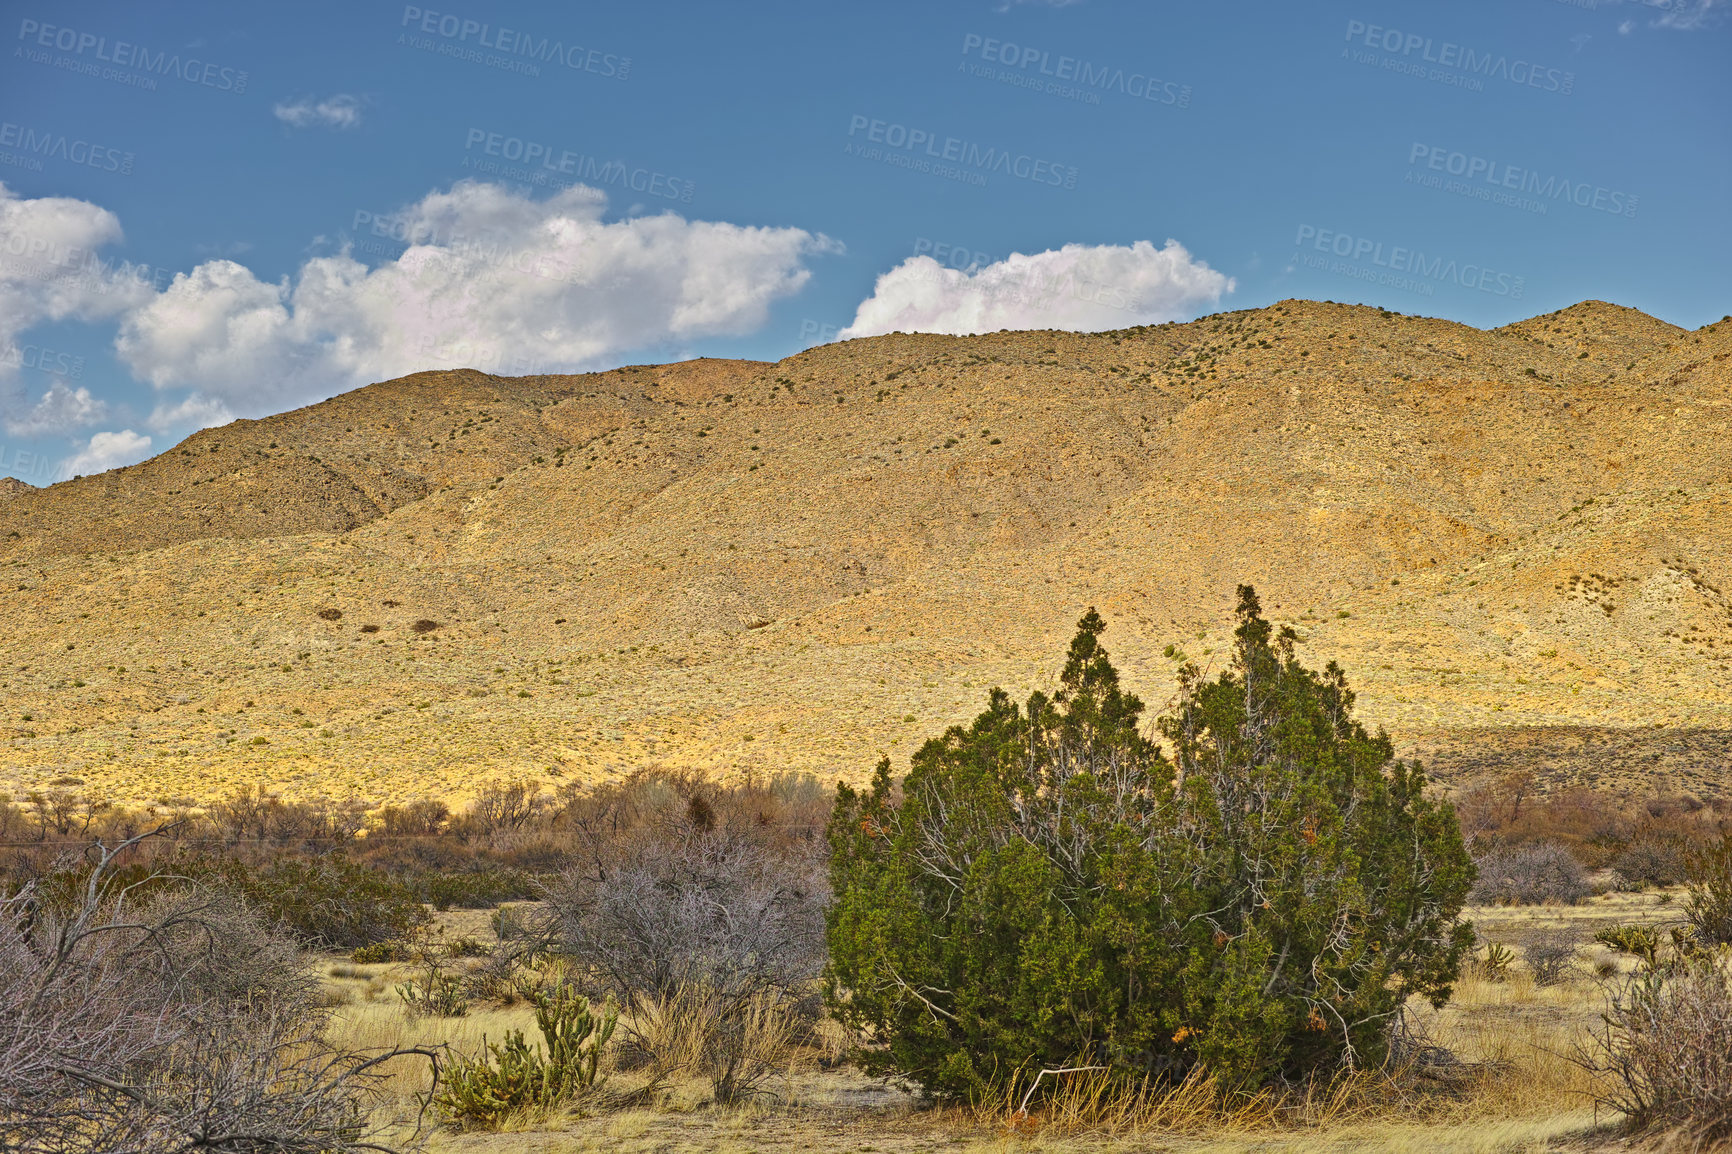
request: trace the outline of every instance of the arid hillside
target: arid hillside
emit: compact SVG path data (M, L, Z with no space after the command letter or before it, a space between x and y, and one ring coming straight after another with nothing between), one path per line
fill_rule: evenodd
M0 789L76 780L118 799L207 798L258 783L291 795L458 798L487 778L590 779L646 763L728 770L802 769L854 778L977 710L987 688L1049 685L1077 617L1092 603L1109 619L1108 644L1130 684L1158 710L1182 661L1220 665L1237 582L1255 583L1271 616L1298 628L1307 661L1340 660L1360 693L1360 712L1458 778L1531 763L1546 781L1732 793L1732 320L1690 332L1600 301L1490 331L1356 306L1290 300L1272 307L1113 333L1008 332L972 338L896 335L818 347L775 364L706 360L579 376L498 378L475 372L426 373L367 387L296 412L204 431L146 463L41 489L0 487Z

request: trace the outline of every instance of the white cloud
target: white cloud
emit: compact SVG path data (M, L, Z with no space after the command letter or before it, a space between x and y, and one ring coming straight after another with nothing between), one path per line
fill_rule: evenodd
M106 403L92 396L87 387L79 387L75 390L58 381L53 383L37 403L22 418L9 418L4 421L5 430L12 436L27 437L64 434L99 422L106 417L108 410Z
M278 103L272 108L276 118L289 126L299 128L314 126L347 129L358 127L362 120L361 103L357 97L347 94L336 94L320 101L309 97Z
M60 477L65 478L102 472L120 465L130 464L142 459L147 455L152 442L150 436L142 436L129 429L113 432L101 432L94 434L80 452L63 460L60 465Z
M175 429L188 429L192 431L229 424L235 417L222 402L193 392L175 404L158 403L146 421L147 427L159 433Z
M927 256L912 257L878 278L872 296L860 304L852 324L839 335L844 339L900 331L968 335L1007 329L1109 330L1188 317L1234 289L1234 281L1197 260L1171 238L1161 250L1144 240L1127 246L1073 244L1033 255L1013 254L1002 261L967 271L945 267Z
M88 202L69 198L20 198L0 181L0 383L12 378L23 360L16 338L38 323L71 319L96 320L114 316L149 299L153 293L146 279L132 276L128 265L117 266L99 256L98 249L122 240L122 232L115 214Z
M800 290L810 276L805 257L837 247L828 239L797 228L744 227L722 222L689 221L672 213L605 222L605 194L579 185L540 202L491 184L465 182L423 198L391 222L391 231L411 244L401 256L372 269L345 253L308 260L294 278L268 284L233 260L206 261L124 319L115 346L134 374L160 388L189 387L241 416L271 411L422 369L464 366L508 374L595 368L632 349L704 336L745 334L763 324L772 301Z

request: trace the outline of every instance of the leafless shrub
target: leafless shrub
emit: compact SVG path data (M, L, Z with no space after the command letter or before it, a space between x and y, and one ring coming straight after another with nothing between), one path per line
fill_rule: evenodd
M767 815L775 797L724 793L694 778L655 774L566 810L578 842L575 865L548 887L548 904L558 925L560 946L625 1006L627 1045L641 1048L664 1070L686 1066L710 1077L718 1102L751 1096L785 1057L797 1009L823 967L826 878L816 841L790 836L788 825Z
M1616 1087L1601 1100L1623 1112L1638 1129L1678 1129L1704 1143L1716 1143L1732 1137L1732 964L1725 959L1698 959L1642 971L1612 993L1602 1028L1576 1060L1593 1071L1614 1075Z
M624 861L600 875L573 870L551 889L550 900L561 916L564 946L575 956L597 968L630 1010L635 996L667 996L686 984L714 987L727 999L745 999L767 990L794 991L819 973L824 957L822 941L824 883L819 871L777 858L733 835L714 833L689 837L683 845L643 845L639 859Z
M422 799L410 802L402 806L386 806L380 813L380 832L388 836L428 836L438 834L450 815L448 806L443 801Z
M224 892L165 888L155 877L146 890L111 883L115 856L132 842L111 851L99 845L71 907L46 900L34 882L0 902L0 1148L38 1154L99 1150L251 1152L269 1150L292 1154L384 1149L367 1141L366 1115L388 1061L406 1052L370 1055L337 1051L323 1039L327 1015L296 952Z
M1595 869L1611 866L1633 878L1617 861L1631 846L1653 841L1662 847L1716 840L1728 806L1723 798L1706 803L1688 794L1636 798L1582 787L1542 790L1531 771L1521 770L1498 779L1484 780L1464 790L1455 800L1463 831L1477 856L1495 849L1547 843L1563 844L1586 868ZM1638 856L1647 857L1647 849L1638 849ZM1654 879L1651 884L1674 884Z
M365 823L365 803L338 804L291 802L267 793L262 786L253 791L241 790L209 807L209 817L230 844L252 841L280 846L301 845L328 845L352 840Z
M1686 879L1687 844L1677 837L1643 836L1632 840L1611 859L1610 866L1630 889L1640 889L1652 886L1672 886Z
M1478 879L1468 899L1473 903L1507 905L1576 904L1591 894L1592 887L1580 862L1560 845L1542 844L1515 849L1495 851L1476 860Z
M236 841L249 837L264 838L264 814L271 800L261 787L258 791L238 790L227 798L208 807L209 818L231 839Z
M454 831L467 836L486 836L521 828L541 814L547 807L548 799L542 795L539 784L531 780L519 779L492 783L481 790L467 811L451 823Z
M430 619L423 618L415 621L411 626L412 631L418 634L424 634L432 632L438 628L438 623Z
M1573 931L1564 927L1537 930L1522 947L1523 955L1531 971L1536 985L1543 986L1556 985L1562 981L1573 965L1578 939Z
M31 817L37 826L38 839L54 835L65 837L82 838L88 835L92 827L111 806L103 799L85 791L61 787L40 791L33 791L25 796Z

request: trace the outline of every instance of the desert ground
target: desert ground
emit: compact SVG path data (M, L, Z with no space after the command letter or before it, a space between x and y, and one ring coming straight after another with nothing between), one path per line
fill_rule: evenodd
M620 1109L599 1097L570 1113L524 1118L501 1132L435 1132L430 1150L460 1154L623 1152L627 1154L733 1154L746 1151L878 1152L955 1151L963 1152L1298 1151L1439 1151L1481 1154L1622 1147L1614 1113L1595 1107L1596 1079L1570 1060L1599 1024L1609 984L1630 973L1633 961L1591 940L1596 929L1619 924L1665 925L1679 921L1679 889L1598 895L1577 906L1470 908L1465 912L1483 940L1508 946L1517 958L1506 977L1494 980L1472 965L1443 1011L1413 1005L1413 1021L1429 1043L1446 1048L1461 1065L1441 1078L1375 1084L1378 1091L1275 1117L1249 1109L1238 1119L1181 1099L1145 1116L1079 1125L1041 1114L1019 1119L1008 1104L977 1110L932 1108L895 1081L869 1078L847 1064L822 1070L820 1060L841 1056L840 1044L799 1048L759 1102L718 1109L700 1080L670 1087L650 1106ZM535 1033L527 1006L475 1008L459 1019L409 1015L391 987L409 974L404 965L357 966L334 954L321 963L341 1037L360 1045L446 1044L472 1053L513 1027ZM1522 959L1524 945L1561 929L1579 943L1560 982L1539 985ZM487 914L467 910L440 916L444 934L489 939ZM406 1070L396 1084L400 1117L412 1118L425 1076ZM623 1090L633 1076L615 1071L610 1077Z

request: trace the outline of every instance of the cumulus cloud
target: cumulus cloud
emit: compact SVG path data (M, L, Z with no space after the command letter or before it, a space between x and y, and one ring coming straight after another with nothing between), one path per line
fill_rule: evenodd
M25 360L16 340L21 333L40 323L73 319L90 321L116 316L150 298L152 290L147 278L134 277L130 266L103 259L97 250L123 240L121 226L114 214L89 202L63 197L21 198L0 181L0 382L13 378L17 368Z
M796 228L750 227L685 219L673 213L604 222L606 196L578 185L540 201L485 183L465 182L429 195L389 221L370 225L409 245L403 255L372 269L345 252L307 260L295 277L267 283L233 260L205 261L124 319L116 349L136 376L160 388L190 388L239 415L252 415L422 369L463 366L514 374L599 368L630 349L706 336L743 334L763 325L772 301L798 291L810 277L805 258L837 247L825 237Z
M175 429L197 430L228 424L236 418L221 401L206 397L195 392L175 403L158 403L146 421L147 427L159 433Z
M59 474L64 478L102 472L120 465L130 464L145 458L151 446L151 438L136 433L130 428L114 432L100 432L93 435L81 451L61 461Z
M966 335L1008 329L1051 329L1101 331L1185 318L1234 289L1234 281L1191 256L1177 241L1169 239L1161 250L1144 240L1128 246L1074 244L1032 255L1014 254L999 262L965 270L945 267L926 255L912 257L878 278L872 296L860 304L852 324L839 334L844 339L901 331Z
M325 99L303 98L276 103L272 111L278 120L292 127L326 127L340 129L357 128L362 121L361 102L357 97L347 94L336 94Z
M24 437L65 434L98 423L107 417L108 407L105 402L93 396L87 387L71 388L59 381L53 383L36 404L19 417L8 417L3 424L9 435Z

